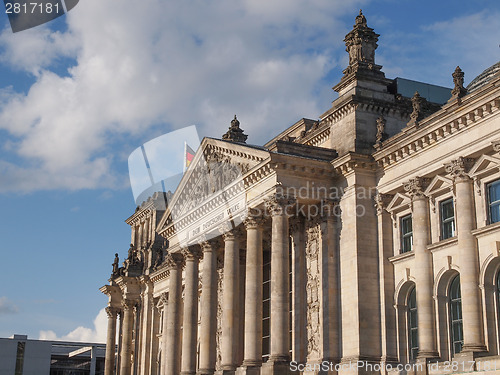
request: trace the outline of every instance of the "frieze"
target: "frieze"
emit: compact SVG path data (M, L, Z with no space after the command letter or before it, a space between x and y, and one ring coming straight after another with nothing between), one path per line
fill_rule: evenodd
M374 156L378 165L384 168L412 156L416 153L443 139L448 138L464 128L472 125L481 119L489 117L500 108L500 100L498 99L492 99L470 110L459 118L454 118L454 114L450 113L448 117L453 119L446 120L438 116L447 114L444 109L422 120L420 124L421 130L426 124L434 123L435 127L425 126L425 133L420 132L409 138L408 133L401 132L390 139L390 145L384 145L384 148L376 152ZM402 143L401 138L408 137L408 141Z

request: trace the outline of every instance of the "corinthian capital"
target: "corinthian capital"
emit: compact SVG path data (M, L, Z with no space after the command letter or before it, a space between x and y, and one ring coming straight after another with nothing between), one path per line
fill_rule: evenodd
M289 208L295 205L296 201L295 197L289 197L275 194L265 200L265 205L267 210L271 216L277 216L286 215Z
M429 181L429 179L420 177L416 177L411 179L407 182L403 184L404 190L409 194L412 199L425 197L424 191Z
M183 269L185 262L183 255L179 253L169 253L165 256L165 260L164 262L168 271L173 270L177 268Z
M246 229L256 229L263 226L265 222L265 218L261 214L260 210L249 208L247 212L242 218L244 224Z
M202 258L203 254L199 246L190 246L190 247L182 249L182 253L186 261L190 261L199 260Z
M238 228L233 228L231 223L229 222L224 222L219 228L219 232L220 232L222 236L224 241L233 241L237 239L237 238L241 236L241 230Z
M119 309L115 307L109 306L105 308L106 313L109 319L110 318L116 318L118 313L119 313Z
M459 158L450 162L445 164L445 168L446 172L450 174L453 180L458 179L470 179L467 173L470 169L474 163L474 159L470 158L459 157Z

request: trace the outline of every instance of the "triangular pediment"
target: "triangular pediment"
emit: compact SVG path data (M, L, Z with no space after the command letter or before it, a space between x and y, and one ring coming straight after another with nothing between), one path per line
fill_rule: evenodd
M449 191L453 186L453 181L449 178L438 175L434 177L425 191L424 194L428 196L437 195L441 193Z
M469 172L470 177L475 177L486 174L489 174L490 172L498 170L500 167L500 158L496 156L482 155L476 162L473 166Z
M197 207L201 206L216 196L225 193L234 193L235 189L244 189L243 176L253 168L269 157L269 152L262 148L244 144L208 138L204 138L189 167L184 174L168 205L167 209L158 226L160 231L174 222L179 220Z
M396 193L393 198L389 203L386 210L390 212L398 211L402 209L406 209L410 203L410 199L407 195L400 193Z

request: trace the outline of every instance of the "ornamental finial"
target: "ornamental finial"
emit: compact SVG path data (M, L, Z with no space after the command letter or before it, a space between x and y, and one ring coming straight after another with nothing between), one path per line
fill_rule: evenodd
M233 121L232 119L231 124L231 126L230 126L228 131L222 136L222 139L225 140L242 143L246 143L247 135L243 133L245 132L239 127L240 123L235 114Z

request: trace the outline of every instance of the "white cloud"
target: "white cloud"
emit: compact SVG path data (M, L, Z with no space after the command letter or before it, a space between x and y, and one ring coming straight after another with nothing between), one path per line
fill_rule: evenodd
M39 340L48 340L71 341L81 342L98 343L106 343L107 325L107 317L105 309L101 309L94 321L94 328L89 328L80 326L67 334L60 337L52 330L41 330L39 336Z
M315 93L321 80L337 61L333 51L343 42L337 36L345 25L337 20L353 7L343 1L319 0L268 1L168 2L157 0L145 0L139 5L131 0L86 0L68 14L68 32L52 33L46 28L16 34L16 39L7 29L0 37L4 47L3 60L16 67L36 75L36 81L25 95L5 88L1 94L0 128L9 132L13 138L3 145L5 151L15 154L17 161L0 163L0 171L6 178L0 187L0 191L27 191L56 188L71 189L124 186L123 180L114 167L125 151L117 147L116 140L126 136L136 140L135 146L141 143L155 124L166 123L165 132L195 123L202 135L218 136L225 132L233 115L237 114L252 143L262 143L290 124L305 116L314 117L321 113ZM75 64L67 71L60 72L59 59L73 57Z
M19 312L19 308L11 301L6 297L4 296L5 297L0 297L0 315L3 314L14 314Z

